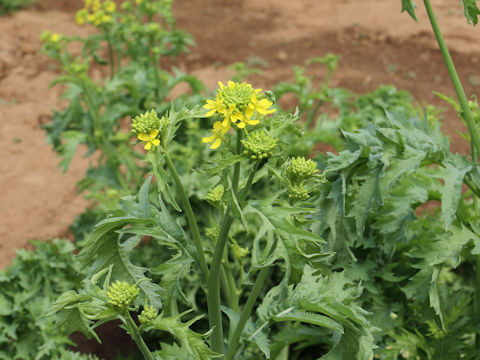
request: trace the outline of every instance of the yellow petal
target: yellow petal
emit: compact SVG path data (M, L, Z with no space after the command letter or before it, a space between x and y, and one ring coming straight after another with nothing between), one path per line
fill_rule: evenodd
M152 146L152 143L150 142L148 142L144 147L145 150L150 150Z
M234 88L235 87L235 83L232 81L228 81L228 87L230 88Z
M226 117L221 124L221 127L226 128L230 128L230 119Z
M237 127L241 129L245 128L246 124L245 122L239 122L237 125Z
M203 108L208 109L214 109L215 107L214 102L211 100L207 100L207 104L204 105Z
M137 136L139 140L144 141L149 141L150 139L150 138L147 134L143 133L139 133L141 134L137 134L139 135Z
M205 117L210 117L214 115L216 111L217 110L213 109L211 110L205 114Z
M153 141L152 139L152 144L155 146L159 146L160 142L160 140L158 139L154 139Z
M215 137L213 135L209 137L203 137L202 140L203 143L209 143L214 141Z
M261 121L257 120L250 120L249 119L248 124L252 125L256 125Z
M221 90L222 88L222 91L225 87L224 84L220 81L218 81L218 84Z
M219 138L215 140L213 144L212 144L210 148L214 150L218 148L219 147L221 143L221 138L220 140Z
M150 138L153 139L158 135L159 131L158 129L153 129L155 130L151 130L150 134Z

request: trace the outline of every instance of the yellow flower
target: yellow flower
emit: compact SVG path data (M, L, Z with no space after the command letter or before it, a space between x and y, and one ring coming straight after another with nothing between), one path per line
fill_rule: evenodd
M225 107L223 104L223 101L220 96L216 95L218 96L214 99L216 100L206 100L207 104L206 104L202 107L210 111L205 114L205 117L209 117L213 116L216 112L220 112L221 113Z
M272 114L272 113L276 112L276 109L269 109L273 104L272 102L265 98L260 100L257 99L256 93L253 93L250 98L250 102L248 105L248 113L254 114L252 113L256 110L259 114L264 115Z
M237 125L238 128L243 129L247 124L251 125L255 125L259 124L260 121L256 119L251 119L251 115L253 114L253 111L250 115L248 111L246 111L246 114L242 118Z
M116 9L116 4L112 1L107 1L106 3L105 1L104 7L107 12L114 12Z
M138 134L138 139L147 143L145 144L144 148L145 150L149 150L152 148L152 144L154 146L159 146L160 142L160 140L156 138L159 132L159 130L155 129L150 131L150 134L148 134L142 133Z
M202 142L207 143L212 143L211 147L209 148L213 149L217 149L220 146L225 134L228 130L228 128L224 127L220 121L216 121L213 126L212 134L211 136L202 138Z
M230 104L228 108L229 109L225 108L221 109L220 113L223 115L224 119L222 122L222 126L228 130L230 129L231 125L231 123L235 123L238 121L243 121L244 117L242 113L238 110L234 104Z
M87 14L85 9L82 9L77 12L75 17L77 24L81 26L84 25L85 21L85 18Z
M58 42L60 38L59 34L57 33L52 33L50 36L50 42Z
M109 15L103 15L101 19L100 23L106 23L111 21L111 16Z

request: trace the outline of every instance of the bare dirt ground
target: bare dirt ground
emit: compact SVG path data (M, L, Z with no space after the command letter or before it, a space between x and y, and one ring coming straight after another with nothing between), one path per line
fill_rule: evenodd
M292 66L304 64L307 59L330 52L341 55L340 65L334 76L332 85L347 88L360 93L372 90L382 84L392 83L398 88L410 91L417 101L444 106L432 93L433 89L453 96L453 91L423 8L418 9L419 22L415 23L407 14L400 14L401 0L337 0L333 1L301 0L177 0L174 7L178 27L192 33L198 45L191 53L180 58L177 67L196 74L213 88L218 80L227 81L226 67L237 61L262 61L268 64L263 73L251 79L256 87L268 88L278 82L293 79ZM59 89L48 89L48 85L58 73L57 65L41 54L39 36L44 29L67 34L86 34L93 29L79 28L74 21L74 14L83 4L78 0L45 0L11 16L0 18L0 131L3 140L0 145L0 269L12 260L16 249L25 246L29 238L47 238L67 235L69 223L87 206L86 200L76 194L75 183L82 177L88 161L77 156L68 172L64 174L57 168L58 160L46 142L41 123L47 121L52 107L59 107ZM480 50L480 28L467 25L457 0L432 0L433 5L468 95L478 93ZM468 146L455 131L464 127L452 111L446 111L443 128L451 137L453 151L468 152ZM321 68L313 68L317 79L324 75Z

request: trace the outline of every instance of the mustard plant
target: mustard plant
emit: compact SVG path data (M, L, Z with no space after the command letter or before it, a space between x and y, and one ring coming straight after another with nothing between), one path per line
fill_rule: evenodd
M329 255L321 250L324 240L311 231L311 217L315 212L313 204L319 193L318 187L326 181L315 161L299 157L294 158L284 157L284 140L290 137L291 127L298 127L299 114L280 114L265 92L249 84L230 81L226 84L220 83L216 95L206 100L203 107L175 109L160 117L153 109L133 118L131 128L145 152L145 160L151 163L157 191L149 189L152 177L147 178L137 196L123 198L119 209L97 225L78 256L88 274L84 287L75 292L66 293L57 300L54 311L64 315L75 313L79 320L74 324L59 324L67 333L76 330L95 337L94 328L105 321L120 319L146 359L165 358L183 353L194 359L276 358L289 341L270 336L270 331L288 332L295 323L312 332L301 343L324 354L334 351L335 344L319 334L330 333L343 338L345 329L350 329L349 340L358 351L362 347L370 354L373 348L373 328L355 302L360 293L343 275L326 272ZM173 140L182 127L197 118L212 124L211 134L196 139L208 156L191 175L199 181L206 179L211 185L197 200L186 185L187 175L180 175L174 160L177 149ZM147 236L162 250L161 258L149 258L149 268L141 268L133 264L130 258L141 238ZM148 343L143 339L146 333L154 334L166 330L176 339L173 346L163 337L158 350L158 343ZM336 299L320 296L330 283L335 283L340 296ZM291 186L304 186L307 195L291 198ZM342 316L334 315L343 307L349 311ZM335 310L327 314L323 310L325 306ZM147 274L159 276L155 283ZM201 208L193 202L205 202Z

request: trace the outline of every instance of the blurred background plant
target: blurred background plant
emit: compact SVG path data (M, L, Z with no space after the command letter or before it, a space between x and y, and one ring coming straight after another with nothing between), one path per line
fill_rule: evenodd
M35 0L0 0L0 16L8 14L28 5L32 4Z

